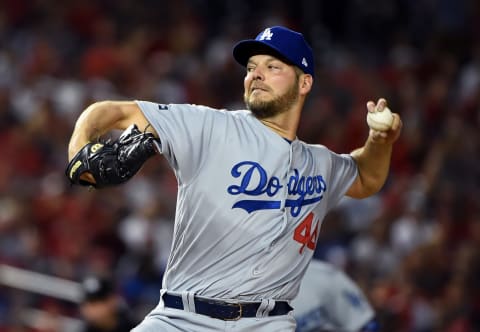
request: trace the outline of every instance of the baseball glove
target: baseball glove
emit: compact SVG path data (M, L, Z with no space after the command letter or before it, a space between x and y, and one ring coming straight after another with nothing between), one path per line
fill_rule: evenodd
M92 186L96 188L100 188L120 184L132 178L138 171L147 159L155 154L157 141L152 133L142 133L135 124L131 124L120 136L117 141L103 143L99 142L86 144L74 157L69 163L66 170L66 175L72 184L87 186ZM81 178L81 174L88 172L94 177L95 184Z

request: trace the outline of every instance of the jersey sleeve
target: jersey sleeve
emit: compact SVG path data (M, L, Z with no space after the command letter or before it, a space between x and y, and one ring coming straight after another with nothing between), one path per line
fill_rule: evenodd
M331 166L329 195L328 202L329 208L335 207L348 190L358 175L358 170L357 165L354 159L348 154L337 154L330 151L331 161Z
M136 101L147 120L156 131L159 137L160 143L160 152L167 160L175 172L179 183L184 184L194 177L201 166L202 162L202 158L206 157L205 149L210 145L212 126L211 118L216 111L207 107L187 104L160 104L144 101Z
M326 308L329 312L328 315L332 320L335 326L342 331L358 331L374 318L374 311L363 293L357 285L343 272L337 270L331 279L331 283L328 285L331 294L328 298L332 301L331 305L327 305Z

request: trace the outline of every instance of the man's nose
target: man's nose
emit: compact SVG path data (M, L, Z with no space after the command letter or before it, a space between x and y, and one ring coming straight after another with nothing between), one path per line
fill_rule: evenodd
M252 79L255 80L263 80L264 78L263 72L259 66L258 66L253 70L252 75Z

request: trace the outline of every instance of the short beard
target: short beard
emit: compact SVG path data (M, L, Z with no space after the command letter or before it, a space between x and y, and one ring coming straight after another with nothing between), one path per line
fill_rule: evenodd
M257 119L263 119L270 118L283 113L289 110L297 101L299 97L298 88L298 76L295 84L293 84L285 94L276 97L272 100L268 101L256 101L250 102L246 93L244 95L244 101L248 109L254 114Z

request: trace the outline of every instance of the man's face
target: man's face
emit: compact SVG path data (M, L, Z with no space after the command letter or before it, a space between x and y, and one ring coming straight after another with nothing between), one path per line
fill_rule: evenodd
M92 324L96 326L103 326L110 322L112 317L115 315L116 307L116 297L112 295L104 299L94 301L90 301L86 302L81 305L81 312L84 318Z
M250 58L247 64L247 73L244 80L244 100L247 107L257 118L262 119L271 117L288 111L297 101L299 97L299 76L296 72L293 66L289 65L270 55L255 55Z

